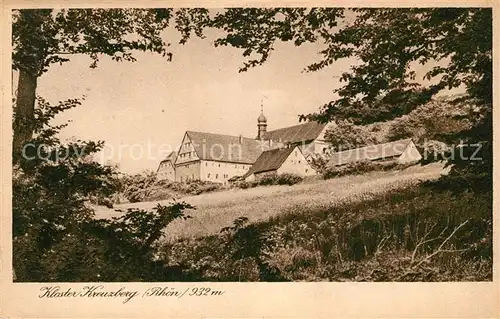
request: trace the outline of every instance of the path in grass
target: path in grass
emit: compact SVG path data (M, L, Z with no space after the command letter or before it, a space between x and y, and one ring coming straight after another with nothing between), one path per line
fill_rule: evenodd
M330 206L336 203L344 201L360 201L389 190L405 187L423 180L435 179L445 173L442 164L434 163L426 166L414 166L401 171L381 172L374 172L362 175L348 176L327 180L314 180L291 186L265 186L242 190L238 189L183 197L177 200L186 202L198 208L194 210L188 212L193 218L183 221L179 220L172 223L167 227L166 232L167 237L174 238L212 234L219 232L221 228L230 225L237 217L246 216L252 221L261 220L298 207L305 207L309 208ZM146 202L116 205L115 209L125 210L131 208L150 209L160 203L164 205L169 204L170 200ZM97 217L104 217L117 216L118 212L100 207L97 211Z

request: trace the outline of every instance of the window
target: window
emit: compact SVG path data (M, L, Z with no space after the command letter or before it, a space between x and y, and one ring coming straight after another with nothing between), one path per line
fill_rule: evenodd
M298 164L302 163L300 162L302 161L298 160Z
M215 178L218 179L218 174L217 175L216 173Z
M208 166L208 164L209 163L205 162L205 165Z
M295 157L299 156L298 155L298 152L296 150L295 152Z
M207 178L210 178L211 174L209 172L207 175Z
M305 172L306 173L308 173L308 169L306 167Z
M218 167L220 167L220 163L219 162Z

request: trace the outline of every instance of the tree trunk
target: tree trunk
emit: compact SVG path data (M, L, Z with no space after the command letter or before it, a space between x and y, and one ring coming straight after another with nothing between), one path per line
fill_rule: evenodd
M18 82L16 106L14 110L15 114L13 129L14 129L13 148L14 153L20 153L25 142L32 138L34 127L34 113L37 82L37 74L34 72L21 69L19 72L19 78Z

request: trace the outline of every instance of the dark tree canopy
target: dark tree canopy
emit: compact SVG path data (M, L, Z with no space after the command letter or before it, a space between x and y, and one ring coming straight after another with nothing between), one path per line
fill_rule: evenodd
M13 15L12 33L13 53L13 69L19 71L19 79L14 122L14 150L19 149L25 141L31 139L35 125L34 120L35 97L38 77L47 71L51 64L68 62L74 54L86 54L93 60L89 67L94 68L102 55L110 56L115 61L135 61L133 51L147 51L165 55L171 59L171 53L166 52L169 44L162 33L170 24L173 19L175 27L181 34L183 44L193 33L201 37L201 28L205 22L207 9L194 9L44 9L30 9L14 10Z
M276 41L293 41L295 45L321 41L326 47L320 53L322 58L317 62L305 67L307 71L315 71L329 66L337 60L344 58L357 58L360 63L351 67L349 71L341 74L340 78L344 85L333 91L340 97L321 108L321 113L308 115L304 118L327 121L337 117L345 117L362 122L375 122L408 113L418 105L425 103L439 91L465 85L469 98L477 100L482 105L491 105L492 93L492 13L491 8L360 8L350 9L328 8L284 8L256 9L238 8L219 13L210 24L224 30L227 35L215 41L215 45L230 45L243 49L243 56L252 56L244 65L241 71L266 62ZM420 84L412 67L418 64L425 64L431 60L441 62L425 75L425 79L433 81L427 85Z
M93 61L90 67L95 67L100 55L107 55L118 61L135 61L132 51L148 51L157 53L166 56L169 44L162 36L162 32L171 24L171 20L175 19L175 27L181 33L184 42L193 32L200 35L200 28L205 9L127 9L39 9L35 10L15 10L13 16L13 68L19 70L32 68L40 74L47 71L50 64L69 61L71 54L85 54L90 56Z
M268 58L276 41L294 41L295 46L308 42L321 42L325 48L320 52L321 60L305 67L305 71L312 72L329 66L339 59L354 58L359 62L340 75L342 86L333 91L337 97L320 108L319 112L299 116L299 120L313 120L321 122L344 119L348 119L357 125L390 120L403 115L428 102L439 92L463 86L467 93L454 102L466 102L477 106L477 111L469 115L473 128L457 133L456 137L469 144L454 151L472 155L474 151L473 143L481 143L480 162L460 158L447 162L454 165L453 174L466 172L488 178L483 185L491 185L492 159L492 8L312 8L236 8L221 12L211 21L211 25L224 30L227 34L215 41L215 45L231 45L243 50L243 55L250 58L239 71L264 63ZM422 79L417 78L414 66L427 65L430 61L433 65Z

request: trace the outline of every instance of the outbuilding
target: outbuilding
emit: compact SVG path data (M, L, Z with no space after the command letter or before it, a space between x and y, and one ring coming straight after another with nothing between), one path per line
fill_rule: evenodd
M287 173L295 174L301 176L311 176L316 174L316 172L312 167L298 146L289 146L291 147L280 148L264 151L258 158L249 170L243 177L247 181L258 180L265 176Z
M396 141L380 144L367 146L359 148L333 153L331 155L329 163L332 166L340 166L352 163L363 161L391 162L394 161L400 164L415 163L421 160L422 156L411 138Z

